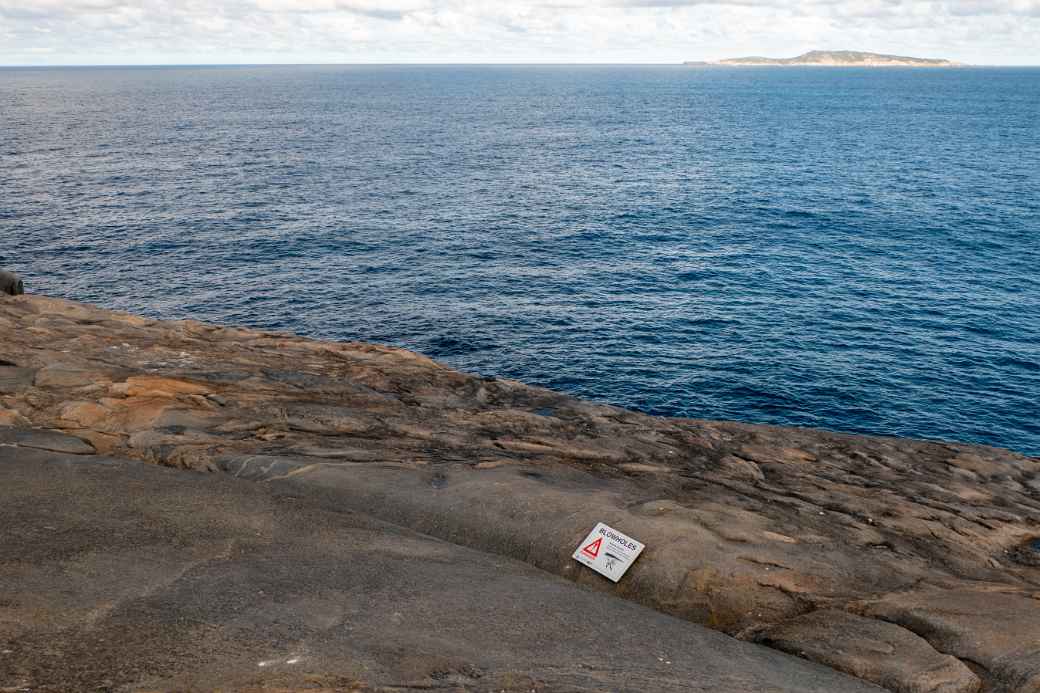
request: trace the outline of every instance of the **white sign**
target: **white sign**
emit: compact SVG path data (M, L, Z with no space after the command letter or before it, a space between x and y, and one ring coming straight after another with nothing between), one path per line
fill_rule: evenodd
M618 582L644 549L644 544L600 522L581 543L573 555L574 559L598 572L613 581Z

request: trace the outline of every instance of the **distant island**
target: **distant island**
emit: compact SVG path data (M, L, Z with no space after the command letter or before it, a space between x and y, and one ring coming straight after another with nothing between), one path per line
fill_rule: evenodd
M944 59L922 58L854 51L826 51L814 50L793 58L772 58L757 56L734 58L711 62L687 61L685 65L762 66L858 66L881 67L897 66L910 67L954 67L962 64Z

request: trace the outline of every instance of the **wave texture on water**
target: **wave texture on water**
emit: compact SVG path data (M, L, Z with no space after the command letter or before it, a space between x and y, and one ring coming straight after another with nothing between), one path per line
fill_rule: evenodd
M27 289L161 317L183 317L407 346L467 371L514 378L657 414L739 420L989 443L1040 456L1040 69L872 70L695 69L678 67L268 67L264 68L0 69L0 265L27 275Z

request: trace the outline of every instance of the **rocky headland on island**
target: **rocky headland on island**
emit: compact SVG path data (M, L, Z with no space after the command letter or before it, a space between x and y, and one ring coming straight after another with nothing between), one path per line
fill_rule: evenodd
M773 58L758 56L751 56L727 59L713 62L687 62L686 65L759 66L816 66L839 67L956 67L962 64L945 59L924 58L857 51L840 50L836 51L814 50L798 56L789 58Z
M874 686L901 692L1040 691L1040 459L977 445L854 435L729 422L657 418L506 380L463 374L403 349L360 343L336 343L191 321L157 321L48 297L0 295L0 509L5 525L0 550L0 686L69 691L88 684L118 689L252 685L335 690L872 690ZM570 559L580 540L600 520L642 541L648 548L617 585Z

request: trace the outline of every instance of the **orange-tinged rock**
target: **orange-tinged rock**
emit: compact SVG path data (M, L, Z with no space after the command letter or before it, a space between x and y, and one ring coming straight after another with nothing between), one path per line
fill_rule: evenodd
M124 383L113 386L113 393L120 394L130 397L166 397L171 398L181 395L196 395L207 394L213 391L208 386L198 383L161 377L145 376L135 376L130 378Z
M17 411L5 409L0 409L0 426L25 426L29 425L29 421Z
M168 397L147 397L115 398L101 398L97 404L109 411L107 418L99 421L97 425L103 425L106 432L127 434L152 427L167 410L179 407L178 402Z
M90 429L69 429L70 432L92 444L98 454L105 455L111 454L119 449L122 445L124 441L124 437L120 435L105 433Z
M129 432L150 428L171 406L169 398L155 397L139 397L126 400L124 406L124 429Z
M98 404L91 402L71 402L63 407L60 415L61 419L75 423L84 428L97 427L111 414L110 410Z

